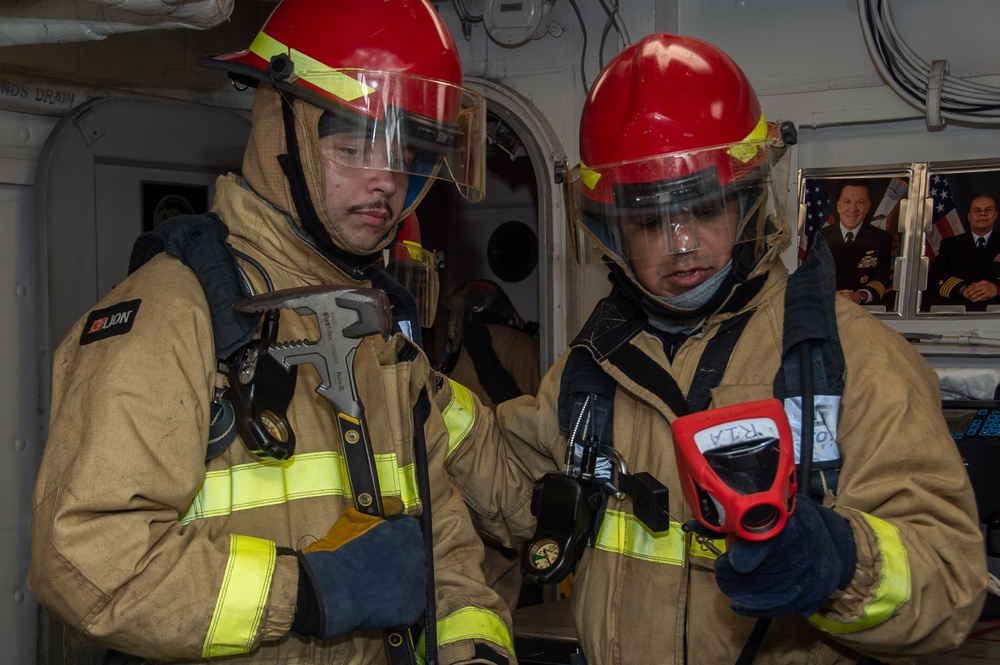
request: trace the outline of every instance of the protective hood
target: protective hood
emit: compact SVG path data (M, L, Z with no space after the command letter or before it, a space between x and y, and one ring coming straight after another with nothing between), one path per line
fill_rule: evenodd
M353 269L369 265L377 259L380 251L394 242L404 216L400 216L399 222L382 240L371 254L359 257L348 252L349 246L338 228L331 221L325 206L325 176L322 156L319 150L319 120L324 110L299 99L291 99L292 124L301 174L290 179L282 163L293 161L283 157L291 152L288 145L281 93L273 87L261 84L256 89L253 111L253 123L243 162L243 175L250 186L267 201L290 216L301 230L334 259ZM292 187L302 187L305 199L294 197ZM311 204L312 210L299 210L302 201ZM308 223L313 214L318 225ZM327 238L335 249L327 246ZM317 237L324 233L328 238Z
M740 236L746 236L748 241L735 243L729 271L715 292L702 304L696 307L679 307L652 293L640 284L627 263L613 254L604 254L604 260L611 272L609 279L624 295L635 302L649 315L664 320L686 322L698 322L723 309L734 311L750 300L763 284L765 276L776 263L781 261L781 254L790 244L791 230L785 219L756 213L759 203L753 205L749 211L742 211Z

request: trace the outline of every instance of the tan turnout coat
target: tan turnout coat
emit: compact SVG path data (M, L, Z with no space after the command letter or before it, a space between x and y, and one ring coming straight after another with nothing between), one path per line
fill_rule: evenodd
M301 365L288 416L297 438L296 456L283 463L258 461L238 439L206 466L210 402L219 384L209 309L196 275L177 259L162 253L116 287L94 309L140 300L129 332L80 346L84 316L69 333L54 357L51 425L34 496L33 537L29 587L36 598L71 629L121 651L159 660L202 663L205 656L237 653L226 663L319 664L372 664L386 662L381 631L370 631L323 642L288 633L295 611L298 570L295 556L273 556L275 545L299 550L320 538L352 501L331 406L315 391L320 377L310 365ZM486 587L480 567L484 551L459 493L449 484L443 465L450 436L441 412L451 398L421 352L410 362L397 362L397 350L405 342L398 334L387 342L373 336L364 340L353 363L379 469L382 494L403 500L406 512L416 517L425 508L416 497L411 409L421 389L428 388L435 404L426 426L433 512L435 576L441 636L440 662L447 664L472 659L475 642L462 619L471 613L502 637L510 616L501 599ZM231 176L220 178L214 209L231 228L230 244L264 264L277 290L312 285L369 286L351 281L296 234L289 220ZM282 309L278 341L319 338L315 320ZM240 546L263 548L252 574L234 564ZM223 599L256 591L237 612L224 606ZM243 264L258 293L265 290L260 274ZM219 506L219 488L232 491L229 503ZM505 649L494 640L487 640L497 652ZM236 629L219 619L226 613ZM205 500L211 484L215 501Z
M987 585L984 550L969 480L941 414L937 376L903 338L850 301L837 297L836 314L847 367L838 436L843 460L838 492L823 502L850 521L857 544L858 570L843 596L810 619L790 615L773 620L755 663L761 665L854 663L863 653L891 661L961 644L982 609ZM573 584L575 624L588 665L721 665L735 662L756 621L732 613L714 578L712 555L683 535L677 522L658 537L642 528L632 514L631 499L610 499L597 547L586 547ZM534 524L529 508L532 479L561 468L567 448L555 414L565 355L544 377L537 398L525 396L500 405L496 416L504 436L458 448L449 458L449 469L467 499L496 536L515 542L531 535ZM712 408L769 398L781 360L786 270L773 255L757 270L769 272L766 284L746 307L755 309L712 396ZM648 471L669 488L670 513L678 521L694 519L681 493L669 424L675 417L666 404L605 361L603 367L619 383L614 403L614 444L632 472ZM657 338L641 333L630 343L674 377L685 395L707 344L728 314L713 316L701 333L686 340L671 363Z

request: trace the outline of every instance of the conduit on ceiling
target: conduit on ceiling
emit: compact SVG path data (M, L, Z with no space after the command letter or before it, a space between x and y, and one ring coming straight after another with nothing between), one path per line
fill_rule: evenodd
M234 0L48 0L42 3L35 0L4 0L0 5L0 45L63 43L102 40L109 35L153 29L206 29L214 27L228 19L232 12Z
M948 61L939 59L928 62L915 53L902 39L894 24L888 0L857 0L863 35L872 61L883 80L901 98L916 109L924 111L928 129L934 131L943 129L948 119L993 127L1000 126L1000 88L948 75Z

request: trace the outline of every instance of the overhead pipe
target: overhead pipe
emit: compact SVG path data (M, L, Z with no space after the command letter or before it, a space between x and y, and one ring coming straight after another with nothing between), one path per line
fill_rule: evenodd
M66 43L102 40L109 35L155 29L206 29L214 27L227 20L232 12L235 0L49 0L43 3L32 0L4 0L0 5L0 46L25 44Z

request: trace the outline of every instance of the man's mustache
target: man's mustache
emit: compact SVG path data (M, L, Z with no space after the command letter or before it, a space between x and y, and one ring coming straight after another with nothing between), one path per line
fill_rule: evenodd
M386 201L376 201L370 203L362 204L349 207L348 211L352 213L362 213L376 211L385 213L386 217L391 220L395 215L394 210L392 205Z

